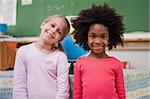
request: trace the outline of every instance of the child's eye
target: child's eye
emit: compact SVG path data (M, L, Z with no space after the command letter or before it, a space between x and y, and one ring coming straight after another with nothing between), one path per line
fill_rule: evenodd
M95 36L93 35L89 35L90 38L95 38Z
M102 39L103 37L103 39L107 37L105 36L101 36Z
M57 32L60 34L63 32L59 31Z
M55 27L55 26L52 22L51 24L50 22L49 27Z
M53 27L55 27L55 25L53 24L50 25Z
M106 39L110 36L108 35L101 35L100 38L105 39Z

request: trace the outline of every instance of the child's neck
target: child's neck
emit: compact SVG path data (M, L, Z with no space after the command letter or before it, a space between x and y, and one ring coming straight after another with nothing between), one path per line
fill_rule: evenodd
M104 58L108 58L109 56L105 53L100 54L92 53L91 54L90 53L88 57L91 58L99 58L97 59Z
M51 46L48 44L43 43L45 42L37 41L35 44L35 45L39 51L43 52L44 53L50 53L54 52L55 49Z

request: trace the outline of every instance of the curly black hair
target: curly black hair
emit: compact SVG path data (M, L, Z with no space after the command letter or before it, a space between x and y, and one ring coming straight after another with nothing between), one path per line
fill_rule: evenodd
M97 24L95 23L101 24L107 27L109 32L109 43L108 48L110 51L113 47L116 48L116 45L121 44L123 47L123 41L122 39L125 28L124 27L123 21L123 17L117 14L114 9L110 7L105 3L105 4L97 6L96 5L92 5L92 7L88 9L84 10L81 10L78 17L76 19L72 20L72 25L75 30L74 38L76 39L76 43L83 47L85 50L89 50L88 44L87 43L88 39L88 35L89 27L93 24Z

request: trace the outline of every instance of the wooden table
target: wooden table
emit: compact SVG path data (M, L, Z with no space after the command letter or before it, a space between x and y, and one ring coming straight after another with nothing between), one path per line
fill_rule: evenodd
M3 41L1 42L0 43L0 70L3 70L1 71L6 70L13 68L15 59L16 51L16 44L18 44L14 41Z

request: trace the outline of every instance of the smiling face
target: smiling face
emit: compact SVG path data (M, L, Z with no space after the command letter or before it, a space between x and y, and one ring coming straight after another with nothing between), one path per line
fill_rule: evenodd
M106 56L105 51L105 50L109 43L109 35L108 28L101 24L94 24L89 27L88 36L88 45L91 50L91 55L97 56L100 57Z
M40 39L41 37L43 41L50 44L53 44L58 41L62 40L62 39L66 34L68 28L66 23L66 19L65 21L64 17L55 16L57 17L53 17L48 20L45 21L41 26L41 32Z

